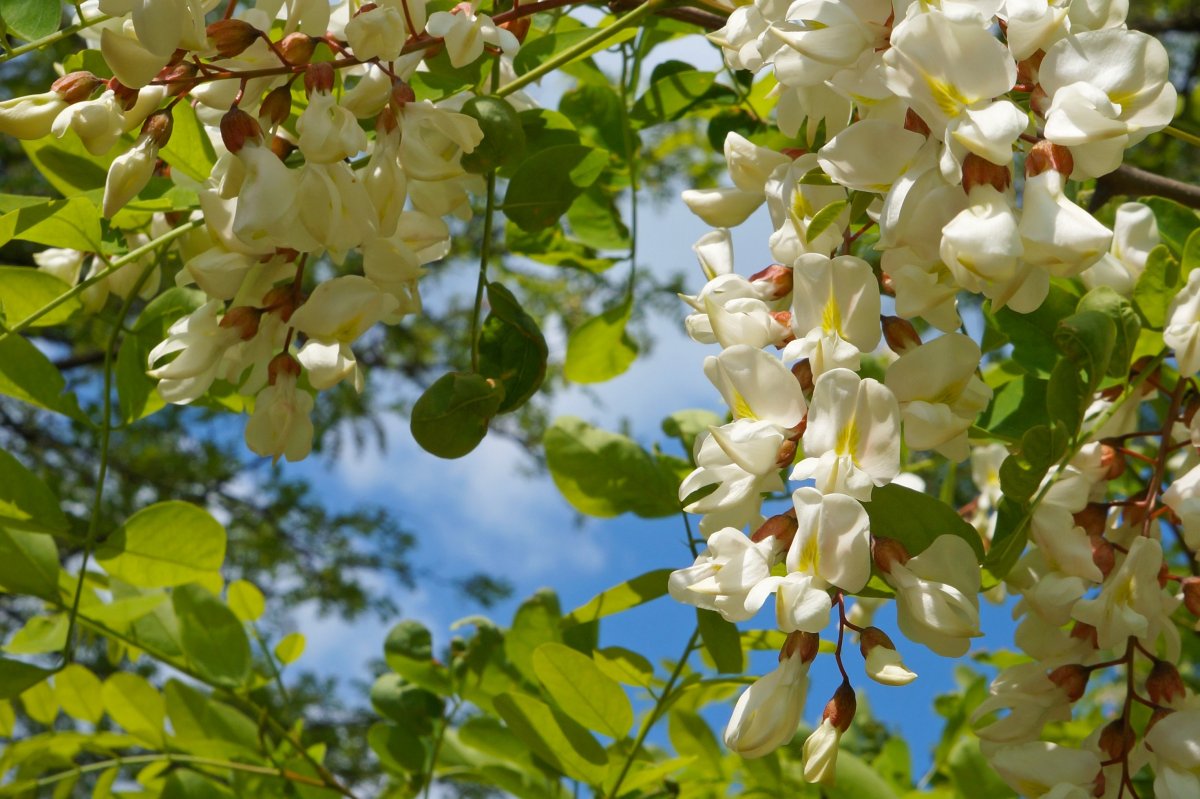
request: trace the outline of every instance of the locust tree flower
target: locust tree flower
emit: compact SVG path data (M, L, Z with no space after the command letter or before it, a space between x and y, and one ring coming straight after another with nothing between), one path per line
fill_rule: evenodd
M482 140L483 133L477 121L470 116L441 108L427 101L405 103L398 113L401 132L399 158L407 175L415 181L441 182L464 175L460 160L462 154L473 152ZM435 215L444 215L419 206L417 197L413 196L414 205Z
M292 462L304 459L312 449L313 426L310 416L314 402L312 395L296 386L301 369L300 365L288 354L280 354L271 364L270 384L257 393L254 410L245 428L245 440L250 449L259 455L272 457L276 462L281 456Z
M1022 210L1019 231L1022 240L1024 261L1046 270L1055 277L1073 277L1094 264L1109 251L1113 241L1112 232L1066 196L1065 189L1072 162L1064 149L1052 144L1043 150L1061 150L1062 168L1044 168L1036 156L1047 142L1037 144L1027 158Z
M1163 332L1164 342L1174 349L1176 359L1180 372L1185 377L1195 375L1200 369L1200 270L1193 270L1188 276L1186 284L1172 300L1168 310L1167 322Z
M803 749L804 764L803 777L807 782L814 783L832 784L835 780L837 754L841 737L850 726L856 711L856 699L853 690L847 682L843 682L825 708L820 725L806 740Z
M367 139L366 134L351 111L338 104L331 91L325 90L310 91L309 104L301 114L296 124L299 135L298 146L309 164L329 164L343 160L367 149Z
M1094 784L1101 771L1101 760L1095 753L1043 741L1031 742L1002 747L990 753L989 760L1007 784L1023 796L1033 799L1088 799L1094 795Z
M970 639L981 635L978 611L978 596L981 580L976 556L966 541L953 535L940 535L921 553L908 559L882 556L877 545L875 558L886 580L896 591L898 624L902 633L911 640L924 645L946 657L960 657L969 649Z
M1146 748L1151 752L1155 774L1154 791L1157 799L1186 799L1200 794L1200 715L1200 710L1194 709L1175 711L1156 722L1145 735Z
M475 2L460 2L449 12L438 11L429 16L425 29L430 35L443 38L451 64L457 68L473 62L483 54L484 45L489 44L508 54L516 53L521 44L513 33L496 25L490 16L476 13Z
M736 227L746 220L764 201L764 188L771 173L778 167L787 165L791 160L789 156L754 144L739 134L730 131L724 142L724 152L733 186L727 188L686 190L682 194L682 199L692 212L714 228Z
M727 746L744 758L754 758L764 756L790 741L799 727L807 692L809 667L817 652L817 643L815 635L794 632L787 640L780 654L777 668L748 687L738 699L723 736Z
M1083 667L1072 664L1060 668L1048 674L1044 662L1022 663L1004 670L993 681L990 687L990 696L977 706L972 715L972 721L978 723L1000 710L1008 711L1006 715L988 723L975 731L977 736L986 741L1003 744L1022 743L1035 740L1041 733L1046 724L1069 720L1071 716L1071 703L1079 698L1086 686L1087 674Z
M916 679L917 675L905 666L890 637L877 627L867 627L860 635L860 650L865 660L865 671L870 678L884 685L899 686L908 684Z
M403 10L385 3L358 12L345 26L345 36L356 57L363 61L377 57L382 61L392 61L400 57L404 44L408 37Z
M1138 535L1130 545L1122 562L1105 581L1098 596L1092 599L1083 599L1076 604L1072 614L1074 618L1096 628L1099 647L1103 649L1113 649L1125 643L1131 636L1136 637L1149 649L1153 649L1160 633L1174 632L1174 626L1167 616L1170 610L1164 606L1163 590L1158 582L1159 572L1163 563L1162 545L1156 540Z
M812 253L802 255L796 260L793 271L794 281L792 323L797 339L785 348L784 360L809 358L815 376L837 367L858 369L860 353L873 351L880 341L880 297L877 280L869 264L856 256L841 256L831 259L825 255Z
M705 374L720 393L736 419L747 419L769 422L783 430L790 430L800 424L808 410L801 387L796 379L780 360L761 350L747 345L735 345L724 350L720 355L706 357L703 367Z
M718 611L727 621L743 621L755 615L770 592L754 592L755 587L770 576L770 569L780 553L779 542L772 537L756 543L735 528L724 528L710 535L706 548L689 568L673 571L668 581L669 594L678 601L705 609Z
M219 300L211 300L200 308L174 323L169 329L167 338L151 350L148 357L149 376L159 380L158 391L166 402L186 405L201 396L215 380L220 360L225 350L257 329L257 318L251 322L244 314L240 320L228 313L223 319L217 317L225 305ZM179 353L173 360L165 361L166 356Z
M786 557L787 571L813 575L849 593L856 593L864 587L870 576L871 564L869 520L865 509L857 500L843 494L825 494L809 487L802 487L793 492L793 504L796 510L798 527Z
M1079 276L1089 290L1100 285L1108 285L1124 296L1130 295L1145 266L1150 251L1162 242L1156 220L1151 209L1143 203L1132 202L1122 204L1117 208L1110 251L1102 256L1096 263Z
M115 94L112 90L108 88L96 100L86 100L68 105L57 115L51 127L51 131L57 138L63 138L69 130L77 134L87 150L93 155L104 155L114 146L124 131L124 117Z

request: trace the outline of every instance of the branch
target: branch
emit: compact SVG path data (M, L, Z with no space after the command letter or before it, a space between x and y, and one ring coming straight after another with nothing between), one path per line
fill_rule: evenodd
M1200 187L1179 181L1124 164L1115 171L1098 179L1091 202L1091 208L1097 208L1115 196L1136 196L1148 194L1160 195L1194 209L1200 209Z

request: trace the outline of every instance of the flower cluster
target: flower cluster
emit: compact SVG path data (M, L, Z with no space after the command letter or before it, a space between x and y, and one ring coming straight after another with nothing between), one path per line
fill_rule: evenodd
M956 302L962 291L984 296L993 311L1033 312L1045 301L1053 278L1072 278L1128 296L1159 238L1149 207L1123 204L1112 231L1074 201L1076 183L1117 170L1127 148L1170 123L1176 101L1161 43L1124 25L1126 4L1099 0L1009 0L910 2L903 0L758 0L734 9L726 26L711 35L733 69L774 70L777 126L803 148L776 152L731 132L724 147L732 187L684 191L684 202L713 229L694 245L708 283L688 297L687 333L697 342L721 346L703 367L730 410L731 421L697 438L694 470L679 491L708 541L694 565L671 574L672 597L737 622L750 619L773 594L778 628L788 635L778 670L754 683L739 699L725 734L726 744L746 757L761 756L792 739L798 727L817 639L838 609L837 660L844 679L805 746L805 778L823 782L833 777L837 740L853 716L854 702L842 656L845 631L859 635L868 677L893 686L914 680L887 635L868 624L876 599L845 608L846 595L891 589L902 635L944 657L962 656L979 633L979 559L965 537L941 534L919 548L873 531L869 504L884 485L921 485L920 478L902 473L901 445L960 462L970 457L980 495L964 512L987 545L995 528L1004 445L971 442L971 427L994 393L980 377L981 347L965 333ZM1109 440L1137 433L1137 418L1102 395L1086 415L1090 432L1071 461L1046 476L1028 523L1032 546L1009 576L1007 589L1019 595L1017 642L1033 661L1001 673L977 717L987 756L1013 788L1028 796L1114 796L1143 762L1155 760L1166 797L1197 791L1196 758L1154 725L1135 754L1128 702L1141 700L1178 726L1185 694L1173 668L1181 646L1169 616L1180 602L1168 588L1160 532L1149 520L1165 474L1161 461L1146 495L1123 502L1105 501L1125 457ZM1117 664L1130 670L1130 694L1122 718L1077 749L1039 741L1046 723L1068 719L1093 670ZM1200 279L1194 271L1170 311L1164 335L1183 372L1160 444L1169 449L1186 379L1200 368ZM766 203L773 227L767 245L775 264L747 278L734 272L730 231ZM1199 466L1172 483L1162 500L1179 519L1190 551L1200 546ZM764 519L764 497L789 491L780 471L790 469L792 508ZM1146 698L1132 690L1136 656L1152 662ZM940 334L923 339L914 323Z
M120 146L125 133L140 130L132 146L111 160L101 208L115 230L141 223L123 219L121 211L159 174L199 196L201 230L173 245L183 263L175 283L200 289L208 301L172 326L166 339L150 352L147 367L165 401L183 404L199 399L220 379L254 402L245 440L255 453L297 461L311 451L313 394L347 380L361 391L363 376L351 346L377 323L392 324L422 309L418 283L426 265L446 255L452 242L445 217L471 218L470 196L484 193L483 176L468 173L459 159L479 146L484 134L475 118L457 111L465 97L439 104L418 99L407 81L426 59L445 49L455 67L489 56L511 60L518 38L467 3L427 16L425 0L385 0L365 4L319 0L263 0L205 26L216 0L87 0L78 7L85 20L101 19L81 32L115 75L106 81L82 71L64 75L44 94L0 102L0 131L25 139L76 136L92 155L104 156ZM207 180L198 182L170 168L158 158L172 137L174 109L189 101L218 155ZM85 302L95 310L112 290L127 297L140 271L132 265L89 287ZM74 285L87 254L55 250L40 254L38 264ZM158 269L151 263L152 279L143 283L149 297L157 289ZM333 273L306 293L315 275ZM346 263L362 263L359 275L344 269ZM170 224L160 213L154 223L160 230ZM320 260L335 269L313 269Z

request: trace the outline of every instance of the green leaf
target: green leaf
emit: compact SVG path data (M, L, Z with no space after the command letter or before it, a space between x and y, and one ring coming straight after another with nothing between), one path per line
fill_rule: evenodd
M4 450L0 450L0 523L9 528L37 532L63 533L69 529L69 522L60 509L57 499L46 485L15 458Z
M1003 496L997 506L997 517L991 545L985 562L984 591L998 583L1006 577L1023 553L1028 539L1028 525L1022 523L1026 512L1018 502Z
M497 412L504 399L504 391L500 384L479 374L451 371L435 381L421 396L414 405L410 416L410 428L416 442L428 452L442 458L459 458L471 452L486 436L489 421Z
M623 159L628 157L622 120L620 96L608 85L581 84L561 96L558 107L559 111L570 119L586 143L616 153Z
M198 772L183 770L178 770L170 773L167 777L161 794L160 799L234 799L234 794L222 785Z
M491 756L514 764L526 771L537 771L529 749L525 746L510 733L497 718L485 715L476 715L468 718L457 728L458 738L463 744Z
M14 698L48 678L54 672L20 661L0 658L0 701Z
M306 639L302 632L291 632L286 635L278 642L274 648L275 657L284 665L288 665L298 660L302 655L306 646Z
M504 652L511 664L532 683L538 679L533 667L533 652L542 645L549 642L562 642L562 635L560 630L561 612L557 595L549 589L542 589L521 603L514 615L512 625L504 637Z
M1066 433L1060 425L1052 427L1040 426L1032 428L1024 435L1018 448L1001 464L1000 475L1002 491L1009 498L1020 503L1028 501L1038 489L1048 469L1060 459L1065 452L1068 442Z
M265 611L265 599L262 593L254 584L244 580L236 580L227 587L227 604L238 619L243 622L253 622L262 616Z
M370 691L370 702L378 713L421 734L427 734L433 731L434 721L441 718L445 702L435 694L417 686L406 683L399 674L389 673L380 676L373 685Z
M635 687L650 688L653 683L654 669L649 660L636 652L622 647L612 646L597 650L593 654L596 666L608 676L618 682Z
M530 748L534 753L563 774L587 784L594 785L603 781L608 771L608 759L603 748L584 727L535 698L524 694L504 693L496 697L494 704L497 711L513 734Z
M1115 346L1117 334L1115 321L1105 313L1095 310L1082 310L1060 321L1054 335L1054 342L1061 352L1077 366L1088 372L1092 387L1096 386L1107 372Z
M191 179L202 183L208 180L213 166L216 162L216 153L193 107L185 102L173 106L171 111L173 120L171 136L166 146L159 151L159 157Z
M598 594L563 618L561 624L565 627L592 622L653 600L667 593L668 578L672 570L664 568L648 572L621 583Z
M624 250L630 247L630 231L621 218L620 212L613 197L594 184L574 200L567 212L567 219L573 237L588 247L598 250Z
M12 635L9 641L3 648L6 653L18 655L35 655L61 651L66 642L68 624L67 615L61 613L51 616L34 616Z
M745 669L745 658L741 643L741 637L736 625L727 621L714 611L698 609L696 613L704 651L713 662L719 672L726 673L742 673Z
M1047 298L1038 309L1028 314L1021 314L1007 307L993 313L985 313L989 327L999 330L1013 345L1012 357L1027 373L1044 378L1048 377L1059 357L1059 352L1054 345L1053 337L1059 321L1074 313L1079 297L1072 285L1052 280Z
M1186 281L1191 272L1197 268L1200 268L1200 227L1189 235L1184 246L1181 258L1181 280Z
M428 747L430 739L420 736L409 727L391 723L379 722L370 727L366 741L388 771L417 774L422 772L428 759Z
M236 688L242 686L250 675L251 657L249 643L242 623L221 600L197 583L176 587L172 593L173 606L179 621L180 644L186 657L198 672L220 685Z
M830 203L817 212L809 223L806 232L806 242L811 243L837 222L841 214L845 211L849 204L848 200L839 200Z
M21 663L23 668L17 678L17 682L35 679L35 672L41 672L43 676L21 693L19 698L28 716L42 725L53 726L58 716L59 708L57 697L46 677L52 673ZM8 661L0 660L0 686L3 686L11 670L7 665ZM0 697L3 697L4 688L0 687Z
M497 413L505 413L516 409L529 400L541 385L545 377L548 354L547 344L536 322L520 305L512 293L500 283L488 284L487 293L490 311L483 325L479 340L480 372L483 377L498 380L505 389Z
M679 119L700 105L716 102L729 105L736 101L736 94L727 87L716 84L716 73L687 68L657 78L657 71L645 93L637 99L630 113L630 119L643 127L655 125Z
M1141 323L1132 303L1109 286L1101 286L1089 292L1081 299L1076 312L1093 311L1102 313L1113 322L1115 329L1115 337L1107 371L1108 376L1121 379L1127 375L1132 355L1136 347L1141 329Z
M619 304L588 320L569 334L563 372L566 379L578 383L595 383L607 381L625 372L636 358L639 346L627 335L626 326L631 316L633 299L630 294Z
M70 290L67 284L50 274L34 268L14 266L0 266L0 309L3 313L2 318L5 326L12 326ZM37 319L31 326L38 327L59 325L69 320L81 307L78 297L64 302L52 311Z
M516 170L508 184L502 209L510 220L526 231L535 231L554 225L582 192L596 181L608 163L609 156L606 151L577 144L564 144L533 152Z
M1154 330L1161 330L1166 323L1169 305L1181 284L1180 264L1165 245L1159 245L1150 251L1144 268L1135 285L1132 296L1135 306L1146 326Z
M507 250L511 253L522 255L534 261L552 266L579 269L596 274L603 272L611 268L616 263L613 259L596 257L595 252L582 244L567 239L560 227L556 226L533 232L526 232L510 222L505 226L505 241Z
M30 595L53 602L60 600L58 587L60 571L58 549L51 535L0 528L0 588L9 593Z
M722 425L723 419L710 410L696 409L685 409L673 413L663 419L661 427L664 434L680 441L685 451L690 454L693 450L696 438L701 434L707 432L710 427Z
M571 505L583 514L604 518L631 512L646 518L674 515L680 511L677 498L679 479L628 437L598 429L575 417L558 418L547 431L543 440L549 469L556 485Z
M164 407L164 402L156 389L158 381L146 375L148 357L151 350L166 338L170 326L179 319L197 309L205 302L205 294L197 290L176 287L163 292L143 309L132 327L132 335L125 336L119 349L115 371L118 394L118 403L123 421L127 424L147 416Z
M1009 381L996 390L988 409L979 421L980 426L1001 438L1018 439L1030 425L1046 425L1049 421L1047 414L1047 381L1036 377L1026 375L1019 379Z
M56 693L60 704L66 713L74 718L93 724L99 723L104 711L102 696L102 683L88 668L73 662L57 673L54 679Z
M226 545L226 533L224 527L202 508L187 502L173 500L155 504L136 513L115 533L106 540L97 551L97 560L110 575L135 586L146 588L175 586L199 580L210 579L219 572L224 560Z
M591 658L563 644L551 642L540 646L533 652L532 665L538 679L557 707L573 719L586 727L615 739L620 739L628 735L633 723L633 709L628 697L618 683L603 672Z
M870 520L872 534L894 539L903 544L910 554L916 555L923 551L940 535L955 535L970 544L980 561L985 557L979 533L951 507L930 495L893 483L873 489L870 502L864 504Z
M1176 202L1162 197L1145 197L1140 200L1150 207L1154 215L1162 242L1169 247L1175 256L1179 256L1183 251L1188 238L1200 225L1200 220L1195 211Z
M51 136L36 140L21 141L22 148L39 173L58 191L68 198L87 192L96 191L98 197L105 185L109 166L119 153L117 147L104 156L93 156L88 152L79 138L72 133L61 139Z
M571 122L564 114L548 109L530 109L519 113L526 141L526 153L532 153L563 145L580 145L581 138ZM501 174L510 177L515 172L515 168L506 167L501 170Z
M80 409L74 393L65 393L66 383L60 372L38 348L20 335L10 335L0 341L0 393L43 409L54 411L86 423L88 418Z
M119 672L110 675L104 683L101 694L104 707L111 718L129 734L156 747L164 743L165 702L162 696L144 677L130 672Z
M672 745L680 755L692 758L699 771L707 777L714 780L723 780L724 776L721 764L723 754L722 749L708 723L694 711L676 707L672 709L668 716L668 736Z
M0 16L8 31L27 41L33 41L50 35L58 31L62 16L62 8L59 0L0 0Z
M994 771L981 752L978 740L971 736L961 736L953 746L947 759L947 770L952 782L960 796L969 796L973 799L1009 799L1015 795Z
M450 676L444 666L432 661L432 637L428 629L415 620L403 620L393 627L385 640L384 647L385 660L392 670L414 684L443 696L451 694Z
M1085 380L1078 366L1069 359L1064 358L1055 367L1047 384L1046 403L1048 417L1063 424L1072 438L1078 434L1086 409L1092 400L1093 392L1089 382Z
M99 210L93 202L85 197L74 197L69 199L48 201L42 204L23 207L0 216L0 244L16 239L49 246L70 248L85 251L98 251L101 247L101 235Z
M857 756L843 750L837 754L837 778L835 782L824 789L830 799L898 799L898 795L887 782L869 765ZM966 795L974 797L969 791Z

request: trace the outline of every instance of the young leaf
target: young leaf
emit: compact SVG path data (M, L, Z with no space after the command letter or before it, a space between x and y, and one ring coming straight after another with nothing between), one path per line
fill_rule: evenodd
M224 603L200 585L190 584L176 587L172 594L173 605L179 622L180 642L185 656L199 672L219 684L233 688L242 686L250 674L251 658L249 643L242 623Z
M291 632L286 635L278 642L274 648L275 657L284 665L288 665L298 660L302 655L306 646L306 638L301 632Z
M602 782L608 771L609 763L606 753L593 736L581 725L537 699L525 694L505 693L496 697L494 703L497 711L513 734L524 743L537 755L566 776L593 785Z
M1165 245L1159 245L1150 251L1144 268L1135 285L1133 292L1133 301L1147 327L1154 330L1161 330L1166 322L1168 308L1181 283L1180 264Z
M46 485L15 458L4 450L0 450L0 523L9 528L37 532L62 533L69 529L69 522L60 509L57 499Z
M638 355L638 347L625 330L632 311L632 296L627 296L623 302L588 320L570 333L563 373L568 380L578 383L595 383L607 381L625 372Z
M806 242L811 243L837 222L841 214L847 209L849 202L845 200L838 200L827 205L817 212L807 226L806 235Z
M666 594L668 578L672 569L659 569L645 573L606 590L592 598L563 618L561 623L564 627L588 623L643 604Z
M40 408L57 412L82 422L89 423L87 417L80 409L74 393L65 393L66 383L61 374L44 353L20 335L9 335L0 341L0 393L17 399Z
M261 617L265 610L265 599L262 593L254 584L244 580L236 580L227 587L227 604L241 622L252 622Z
M206 511L190 503L172 500L153 505L136 513L115 533L106 540L97 552L97 560L110 575L136 586L145 588L174 586L209 578L219 572L225 556L226 538L225 528Z
M544 588L522 602L515 614L511 627L504 636L504 652L511 664L533 684L537 678L533 666L533 652L542 645L549 642L561 642L562 636L560 629L561 613L558 599L553 591Z
M0 700L12 699L45 680L54 672L20 661L0 658Z
M104 707L110 717L129 734L155 747L162 746L164 741L165 703L161 694L142 676L129 672L118 672L109 676L103 685L101 695Z
M532 665L539 681L558 707L571 718L589 728L615 739L623 738L629 733L633 723L633 711L629 699L618 683L603 672L591 658L565 645L551 642L540 646L533 652Z
M102 700L102 683L89 669L77 663L71 663L56 674L54 679L56 695L63 710L72 717L93 724L98 723L103 715L104 708Z
M59 600L59 579L60 571L58 549L51 535L0 528L0 589L13 594L26 594L55 602Z
M14 266L0 266L0 308L4 325L10 326L24 319L50 302L69 291L70 286L52 275L34 268ZM78 298L71 298L32 323L32 327L54 326L68 321L81 307Z

